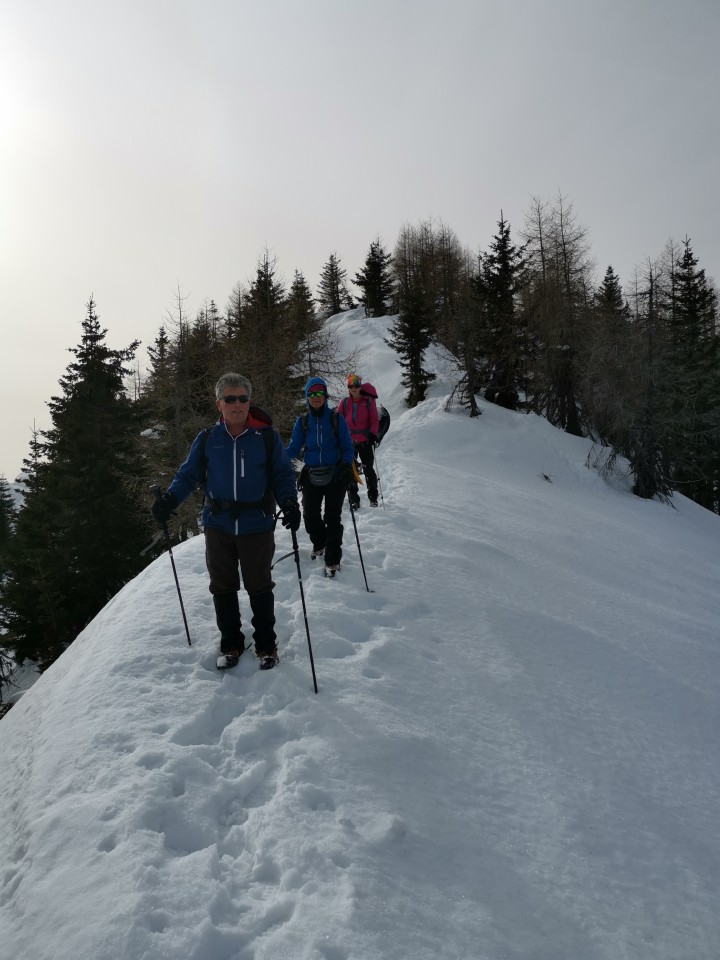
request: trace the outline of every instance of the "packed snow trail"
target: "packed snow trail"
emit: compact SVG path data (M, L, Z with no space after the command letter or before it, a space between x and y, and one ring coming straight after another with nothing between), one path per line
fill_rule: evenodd
M357 521L370 592L366 591L347 508L343 570L327 581L301 530L302 572L319 687L314 693L294 558L275 567L280 666L265 674L247 653L231 672L216 671L217 633L200 537L173 549L194 646L187 646L169 559L163 555L115 597L69 649L0 723L0 864L0 921L4 947L15 960L432 960L659 960L716 960L720 929L716 906L720 859L716 811L720 772L718 760L720 521L679 496L673 508L639 500L585 467L587 443L554 430L543 421L483 404L479 421L443 410L449 387L441 375L424 404L406 411L399 401L397 368L377 332L387 320L367 323L355 312L333 322L357 346L394 423L379 452L386 509L359 511ZM279 527L277 557L290 551L290 535Z

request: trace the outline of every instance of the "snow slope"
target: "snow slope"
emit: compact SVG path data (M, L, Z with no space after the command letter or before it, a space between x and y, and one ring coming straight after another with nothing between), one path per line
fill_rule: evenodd
M187 646L169 559L162 556L114 598L71 647L0 722L0 944L12 960L320 960L715 960L720 954L718 793L720 520L679 496L672 507L633 498L621 481L609 484L584 465L589 443L560 433L543 421L483 404L480 419L443 409L451 384L442 370L425 403L406 411L394 356L383 341L389 320L364 320L357 310L332 319L345 345L362 351L358 371L375 384L394 421L378 455L385 509L358 511L357 525L369 587L366 591L352 524L346 510L344 569L335 582L323 579L301 531L302 572L319 687L313 694L297 574L292 557L275 567L281 665L265 674L248 654L230 674L215 671L216 636L200 538L174 550L193 643ZM289 534L278 527L278 558L290 549Z

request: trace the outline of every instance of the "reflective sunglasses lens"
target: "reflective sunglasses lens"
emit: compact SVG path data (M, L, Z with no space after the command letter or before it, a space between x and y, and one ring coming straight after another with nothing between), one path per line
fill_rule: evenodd
M235 402L244 403L242 404L249 402L249 395L229 395L222 398L223 402L230 404L234 404Z

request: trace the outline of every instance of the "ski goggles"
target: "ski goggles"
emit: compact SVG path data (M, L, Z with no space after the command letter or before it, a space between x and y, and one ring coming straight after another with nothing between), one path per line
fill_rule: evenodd
M326 395L324 390L315 390L313 391L309 391L307 395L309 399L310 398L322 398Z
M237 402L243 404L249 402L250 398L248 395L244 394L242 395L230 395L222 397L222 401L228 404L233 404Z

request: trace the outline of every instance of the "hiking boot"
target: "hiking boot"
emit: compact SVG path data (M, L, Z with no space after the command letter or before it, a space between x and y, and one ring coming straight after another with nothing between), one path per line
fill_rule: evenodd
M325 552L325 547L314 547L310 555L310 559L313 560L323 557Z
M273 668L279 661L279 658L276 647L271 650L267 651L257 651L256 654L260 662L260 670L268 670Z
M340 571L340 563L336 564L326 564L325 569L325 576L330 578L335 577L336 573Z
M374 507L378 507L378 502L377 498L373 499L371 497L369 500L370 506Z
M229 669L237 665L240 657L245 648L244 648L221 652L217 659L216 663L217 669L222 670Z

